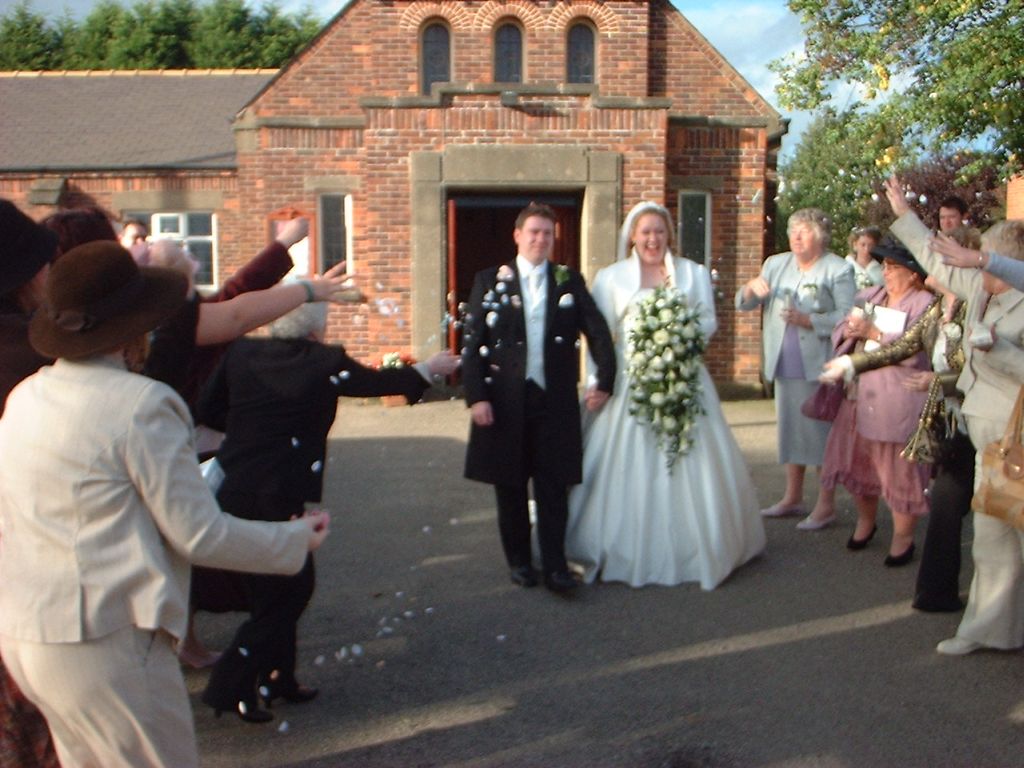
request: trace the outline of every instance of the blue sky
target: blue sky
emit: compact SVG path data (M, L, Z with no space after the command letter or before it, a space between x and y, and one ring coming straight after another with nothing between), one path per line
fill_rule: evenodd
M777 107L774 91L776 76L766 68L770 61L802 47L803 34L796 16L789 11L784 0L672 0L688 19L763 96ZM75 16L86 15L96 0L31 0L33 9L50 17L58 17L66 8ZM346 0L282 0L281 5L286 11L309 5L320 18L326 21L342 7ZM801 132L808 122L807 114L783 112L784 117L791 118L790 133L783 141L783 154L791 153ZM16 0L0 0L0 8L5 12L15 4ZM120 0L123 4L130 5L133 0Z

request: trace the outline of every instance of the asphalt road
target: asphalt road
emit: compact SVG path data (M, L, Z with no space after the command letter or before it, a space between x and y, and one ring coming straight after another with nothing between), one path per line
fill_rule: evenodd
M616 584L587 587L569 601L540 589L522 590L509 583L499 546L491 489L461 478L468 420L462 403L443 401L395 409L356 401L343 404L332 436L324 503L333 513L333 534L317 555L318 589L300 625L300 680L321 687L319 699L304 705L277 704L273 724L254 726L228 716L217 719L197 699L208 674L187 671L203 764L209 768L347 766L356 767L735 768L748 766L850 768L936 766L1024 766L1024 661L1019 653L978 653L961 659L938 656L934 644L954 633L960 615L917 613L908 605L917 568L883 568L891 524L883 513L878 537L863 553L844 549L855 519L850 498L840 493L841 523L820 533L797 532L792 519L767 521L768 551L710 593L694 585L633 589ZM724 406L766 506L780 496L783 475L775 463L774 409L770 401L739 401ZM199 614L199 633L214 647L226 644L240 616ZM964 541L964 591L971 575L969 526Z

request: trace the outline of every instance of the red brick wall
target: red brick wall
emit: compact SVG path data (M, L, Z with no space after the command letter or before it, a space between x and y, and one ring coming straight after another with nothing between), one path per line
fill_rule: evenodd
M721 179L720 188L712 190L712 254L720 280L719 330L707 359L717 380L758 381L759 318L753 313L736 316L731 309L735 288L758 271L762 257L767 139L765 128L695 127L678 118L711 117L718 123L746 124L778 117L666 0L553 3L413 0L399 3L356 0L256 98L247 111L252 118L287 117L303 125L258 128L256 150L238 152L238 173L172 173L136 178L106 174L71 176L72 200L87 199L109 208L114 192L129 189L216 189L225 192L225 204L217 213L221 275L234 271L267 242L267 215L285 206L316 211L316 192L306 183L309 178L344 177L360 180L354 196L353 236L360 281L372 298L397 307L397 313L382 312L377 304L333 308L329 323L335 338L343 337L354 355L372 363L385 351L410 346L410 153L471 144L531 145L554 144L621 153L623 160L622 216L640 198L677 205L668 178L700 176ZM514 17L524 30L524 81L547 86L565 83L566 29L581 16L597 29L598 92L601 97L670 99L670 109L596 108L589 95L520 96L521 106L542 102L545 109L503 108L496 94L449 94L438 106L365 107L360 100L419 96L419 34L425 20L443 18L451 30L453 82L486 85L492 81L492 32L501 20ZM0 192L40 218L52 209L26 206L31 179L0 179ZM365 120L363 126L343 128L328 121L344 117Z
M1008 182L1007 197L1007 219L1024 219L1024 176L1017 176Z
M410 153L462 144L576 144L595 150L623 153L623 215L638 199L655 199L676 206L666 185L667 175L720 175L724 187L713 192L713 250L720 275L719 332L708 359L715 377L755 382L758 377L758 319L755 315L733 316L731 299L737 285L757 272L762 256L764 181L767 139L765 129L689 129L669 135L667 114L664 110L594 109L588 97L544 98L545 111L503 109L495 95L454 95L438 107L365 109L358 104L361 98L418 96L419 33L426 20L443 19L451 30L453 82L492 82L492 31L502 19L515 18L524 30L524 80L528 83L562 83L565 78L565 33L573 18L586 17L596 28L600 96L671 98L673 113L741 120L771 117L773 112L668 2L585 2L544 6L514 1L500 5L473 1L455 3L355 3L252 104L250 112L261 117L366 117L365 129L261 129L259 151L239 156L241 208L255 215L289 205L314 209L315 193L302 191L303 176L357 176L362 183L354 198L354 245L363 284L378 298L397 303L399 315L383 315L371 308L335 310L331 321L357 356L373 360L384 350L409 346Z
M441 151L446 146L466 144L537 145L583 144L594 150L624 152L625 199L660 198L665 187L665 112L657 110L594 110L586 107L587 98L543 99L548 110L507 110L493 96L457 95L447 109L366 109L368 125L362 130L363 148L316 152L261 151L240 155L239 181L243 209L264 212L288 205L315 210L316 194L300 189L303 176L355 175L361 179L360 189L354 196L353 249L356 254L360 282L371 296L399 309L397 314L384 314L372 305L362 308L342 307L331 314L331 326L340 330L351 353L366 360L376 360L382 351L410 347L410 223L409 156L414 151Z
M668 147L668 166L670 175L683 177L706 176L721 178L721 188L712 189L711 232L712 265L719 277L716 288L719 327L707 354L708 367L716 377L748 383L758 382L760 357L760 319L758 313L738 313L733 310L733 298L738 287L758 273L763 258L762 241L765 223L763 181L765 146L764 129L680 127L670 131Z
M101 207L115 217L122 213L114 207L113 198L116 193L135 191L180 191L184 192L211 191L221 192L230 203L225 209L216 211L222 225L230 231L237 228L237 174L233 171L212 171L208 172L165 172L149 175L138 175L103 173L42 174L34 175L7 174L0 177L0 197L12 200L29 215L39 220L54 212L55 207L51 205L32 205L28 202L30 189L37 180L52 178L66 178L66 188L59 205L64 208L93 205Z

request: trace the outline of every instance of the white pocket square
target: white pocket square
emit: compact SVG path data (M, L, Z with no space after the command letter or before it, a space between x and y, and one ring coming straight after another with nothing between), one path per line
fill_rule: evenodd
M574 304L574 298L571 293L567 293L562 295L559 299L558 304L559 307L572 307Z

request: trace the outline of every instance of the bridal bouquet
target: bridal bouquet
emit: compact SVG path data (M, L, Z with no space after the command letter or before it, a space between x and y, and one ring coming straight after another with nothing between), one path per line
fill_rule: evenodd
M638 305L638 313L629 335L630 413L642 423L649 424L655 433L659 448L665 453L667 467L671 471L678 457L688 452L694 441L697 417L704 412L699 372L706 340L700 326L698 311L689 306L682 296L670 288L660 287Z

